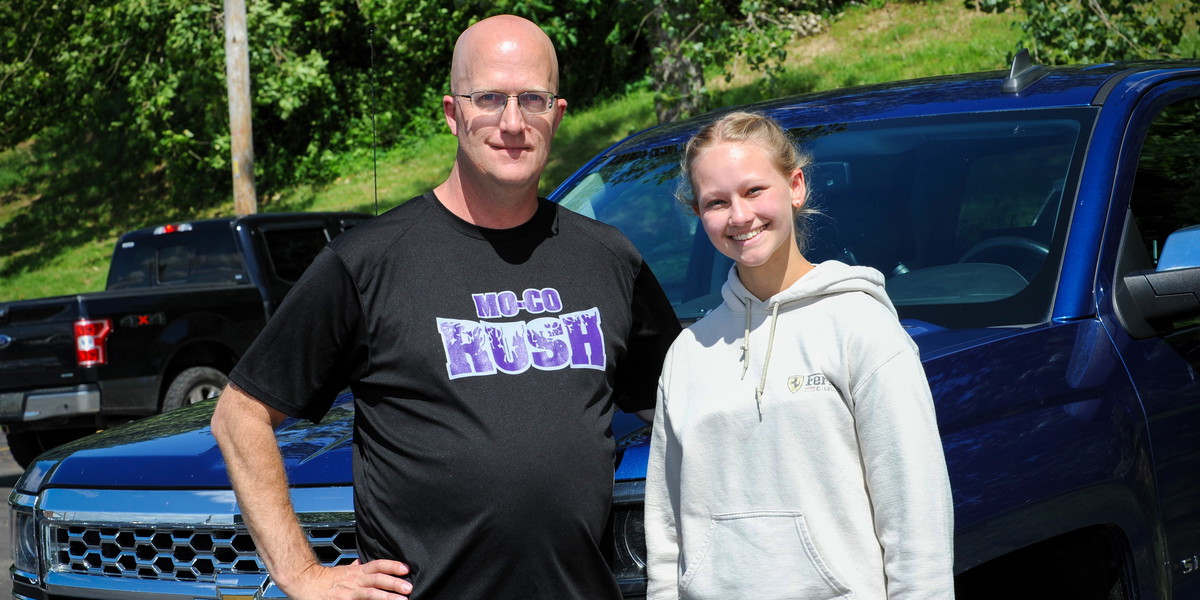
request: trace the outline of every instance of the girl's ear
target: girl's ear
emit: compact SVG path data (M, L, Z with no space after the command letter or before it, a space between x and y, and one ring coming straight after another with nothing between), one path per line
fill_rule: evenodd
M807 195L806 182L801 168L796 168L791 174L789 181L789 187L791 191L792 201L793 206L798 209L803 206Z

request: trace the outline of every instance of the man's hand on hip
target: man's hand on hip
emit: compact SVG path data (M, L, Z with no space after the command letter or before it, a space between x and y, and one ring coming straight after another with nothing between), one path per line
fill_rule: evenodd
M376 560L364 564L357 560L349 565L330 567L314 565L303 572L283 590L292 600L405 600L412 589L412 584L401 578L409 574L409 569L404 563L388 560Z

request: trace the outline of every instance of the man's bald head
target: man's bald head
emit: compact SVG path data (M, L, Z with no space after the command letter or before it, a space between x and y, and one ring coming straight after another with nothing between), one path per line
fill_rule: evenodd
M470 87L478 85L480 57L490 59L485 63L507 63L525 65L536 64L548 70L544 77L550 88L541 91L558 92L558 63L552 41L537 25L526 19L512 15L499 15L482 20L467 29L459 36L454 49L451 70L451 86L454 93L464 94L480 90ZM520 92L529 90L490 90Z

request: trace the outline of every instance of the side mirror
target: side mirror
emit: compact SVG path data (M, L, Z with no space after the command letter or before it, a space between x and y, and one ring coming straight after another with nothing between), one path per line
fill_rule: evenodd
M1122 279L1128 295L1136 307L1138 315L1150 328L1130 327L1130 334L1139 339L1163 334L1171 330L1173 323L1200 315L1200 226L1193 226L1173 232L1165 242L1156 269L1137 271L1124 275Z
M1164 244L1158 263L1156 271L1161 272L1165 271L1200 267L1200 225L1194 225L1176 231L1169 235Z

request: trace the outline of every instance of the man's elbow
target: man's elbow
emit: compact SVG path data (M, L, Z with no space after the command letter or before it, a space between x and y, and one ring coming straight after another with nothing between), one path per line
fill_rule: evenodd
M231 418L230 413L236 411L233 407L233 401L230 397L231 392L231 388L227 386L218 400L211 418L210 423L211 432L219 446L224 447L232 437L231 426L236 423L236 418Z
M287 415L273 408L230 383L226 387L217 401L213 415L210 421L211 430L219 445L223 446L238 442L243 438L261 433L273 435L273 430L286 419Z

